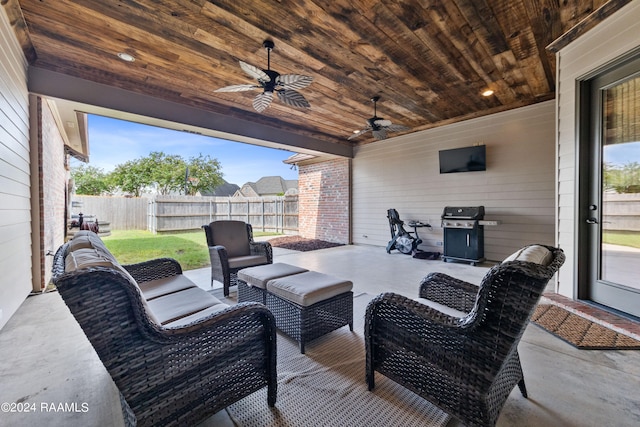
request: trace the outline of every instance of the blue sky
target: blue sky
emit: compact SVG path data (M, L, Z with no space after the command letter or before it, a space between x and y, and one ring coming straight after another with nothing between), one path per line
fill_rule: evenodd
M604 146L604 161L613 165L622 166L626 164L635 162L640 163L640 142L632 142L628 143L623 143Z
M106 172L112 171L116 165L148 155L151 151L161 151L167 154L177 154L187 160L191 157L196 157L201 153L217 159L221 164L224 180L241 186L248 181L254 182L265 176L281 176L285 179L298 179L298 171L281 162L291 156L293 152L263 147L145 125L93 115L88 115L88 124L90 159L89 165L101 168Z

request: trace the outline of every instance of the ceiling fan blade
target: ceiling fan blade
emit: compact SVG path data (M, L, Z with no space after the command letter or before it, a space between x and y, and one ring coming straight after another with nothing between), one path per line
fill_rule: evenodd
M309 108L310 106L309 102L305 99L303 95L294 90L283 89L277 91L278 96L281 101L286 104L296 107L305 108Z
M256 111L261 112L265 110L269 106L272 101L273 97L273 92L265 91L254 98L253 102L253 106Z
M241 84L239 85L233 85L221 88L214 90L214 92L238 92L252 90L258 88L262 87L261 86L252 84Z
M374 137L379 140L383 140L387 138L387 134L385 130L383 129L379 129L381 130L373 130L373 132L372 132Z
M367 132L368 132L372 129L368 128L367 128L354 133L346 139L350 140L360 136Z
M389 126L384 127L386 131L397 132L405 131L410 130L410 128L406 126L397 124L393 124Z
M272 79L261 69L250 64L244 62L239 60L240 66L245 73L259 81L268 82Z
M277 83L278 83L287 89L300 89L304 88L308 86L313 82L313 78L309 76L296 74L287 74L285 75L280 75L277 79Z
M374 123L375 125L383 127L387 127L392 125L392 123L390 120L382 119L378 119L374 121Z

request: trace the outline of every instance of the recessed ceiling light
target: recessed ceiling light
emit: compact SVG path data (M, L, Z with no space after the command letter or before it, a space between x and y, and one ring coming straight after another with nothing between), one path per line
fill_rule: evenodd
M355 134L361 131L359 130L353 130L354 135Z
M494 91L490 89L488 89L484 91L483 90L482 95L486 97L490 96L494 94Z
M119 52L117 55L118 57L124 61L129 62L133 62L135 61L135 57L127 53L123 52Z

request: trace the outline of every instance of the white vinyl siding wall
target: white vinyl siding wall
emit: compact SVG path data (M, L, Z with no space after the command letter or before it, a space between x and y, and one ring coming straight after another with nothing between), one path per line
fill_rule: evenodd
M10 26L6 12L0 6L0 270L2 274L0 281L0 309L2 313L0 320L1 329L32 289L31 273L30 175L28 90L27 85L27 62Z
M633 1L560 51L557 56L558 72L557 101L559 161L559 186L558 241L568 258L559 273L559 285L558 293L571 298L575 297L576 284L574 283L576 266L575 236L576 224L576 162L577 146L576 87L578 79L640 46L640 1Z
M501 221L499 226L485 226L485 257L490 260L501 260L519 248L530 243L555 244L556 180L556 162L554 100L374 143L357 148L353 164L353 243L385 246L391 237L385 211L390 208L397 209L402 220L416 219L429 222L433 229L422 228L418 231L424 242L422 249L442 252L443 247L436 244L444 239L439 217L445 206L485 206L485 219ZM486 145L487 171L446 174L439 174L439 150L475 145L480 143ZM391 118L400 124L402 118Z

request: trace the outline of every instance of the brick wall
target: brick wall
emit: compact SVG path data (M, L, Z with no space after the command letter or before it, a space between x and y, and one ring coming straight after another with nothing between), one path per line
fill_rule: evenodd
M302 237L318 239L332 242L350 244L350 159L337 159L324 162L305 165L299 165L299 232Z
M46 286L51 276L52 257L45 254L49 252L54 253L59 246L65 241L65 195L68 178L67 157L64 151L64 143L48 103L38 98L39 109L40 140L38 146L40 153L40 198L41 272L42 279L40 284L34 284L34 288Z

